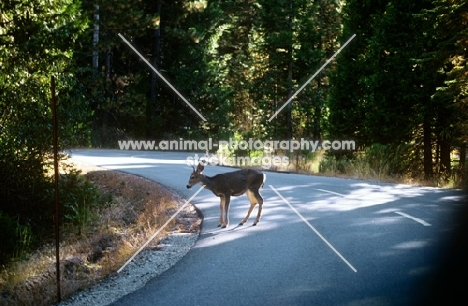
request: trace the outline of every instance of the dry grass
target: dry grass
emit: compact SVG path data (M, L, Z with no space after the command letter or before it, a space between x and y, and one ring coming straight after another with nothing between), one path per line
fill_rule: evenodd
M96 184L102 193L112 194L112 201L92 212L93 217L91 222L79 231L73 226L68 225L61 228L60 262L61 268L61 290L63 299L95 283L118 270L133 253L157 230L163 225L184 202L179 196L159 184L140 177L113 171L108 171L83 165L76 165L88 179ZM55 246L50 243L30 254L29 258L15 262L6 267L0 267L0 305L49 305L57 301L56 290ZM201 220L194 208L190 206L183 211L147 247L156 247L160 240L170 232L199 232Z
M466 183L461 182L461 176L457 176L456 172L447 180L440 175L436 175L431 179L424 179L422 173L419 177L415 177L409 174L403 175L392 175L388 174L383 171L380 172L373 169L366 161L358 160L352 163L349 162L344 165L343 172L336 169L332 170L328 168L324 171L320 171L320 164L325 158L325 151L319 151L311 157L306 157L296 154L290 158L290 164L284 167L274 167L270 170L286 171L303 174L330 177L345 178L350 179L375 181L398 184L404 184L416 186L426 186L444 188L466 189Z

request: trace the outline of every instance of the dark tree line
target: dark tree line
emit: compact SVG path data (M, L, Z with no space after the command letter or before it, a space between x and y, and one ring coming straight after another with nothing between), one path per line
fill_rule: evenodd
M402 165L392 170L396 173L423 173L429 178L438 173L450 174L452 166L450 155L457 148L462 166L466 150L466 82L465 76L466 4L462 1L439 1L431 0L409 1L318 1L286 0L282 1L135 1L113 1L100 3L99 80L94 82L99 89L90 97L95 115L93 145L110 145L103 142L110 132L137 138L192 137L225 137L237 134L262 138L354 139L361 149L377 144L404 155ZM116 36L119 32L127 36L208 120L204 122L152 73ZM325 69L271 122L267 120L353 33L358 37L330 66ZM89 19L96 13L95 2L89 4ZM343 152L351 159L354 152Z
M339 137L355 137L364 146L370 146L377 143L391 146L391 150L395 152L397 146L406 146L407 159L414 168L413 172L424 171L424 175L429 178L436 173L451 174L451 160L450 155L453 149L458 149L461 167L465 164L467 134L466 123L466 65L467 3L463 1L422 1L349 1L343 10L343 35L356 32L360 38L353 47L345 50L344 55L338 59L333 82L334 86L329 98L330 115L329 120L330 134Z
M159 137L193 135L200 137L206 136L225 137L235 132L263 137L292 137L311 134L315 137L322 138L325 116L325 100L329 87L329 72L322 73L302 95L301 103L292 103L278 119L271 123L266 120L336 49L339 45L337 37L340 32L340 6L333 1L290 1L155 1L102 1L97 11L96 2L91 2L87 5L90 22L89 32L93 31L91 19L99 12L99 42L96 47L99 51L99 73L101 80L95 80L95 94L90 97L96 111L95 132L104 127L105 135L110 124L116 130L135 137ZM131 50L118 39L118 32L127 37L175 86L208 120L204 122L193 112L145 66ZM101 139L96 136L95 145L101 145Z

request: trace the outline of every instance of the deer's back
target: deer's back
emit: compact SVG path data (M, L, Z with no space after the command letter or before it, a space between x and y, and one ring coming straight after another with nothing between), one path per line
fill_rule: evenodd
M261 187L264 181L264 175L261 171L253 169L242 169L236 171L220 174L214 176L221 184L223 192L228 193L232 195L240 195L246 192L247 189L257 189Z

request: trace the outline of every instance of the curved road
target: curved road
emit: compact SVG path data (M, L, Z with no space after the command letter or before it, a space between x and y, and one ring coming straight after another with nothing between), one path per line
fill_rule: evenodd
M249 221L243 226L236 225L246 214L249 204L246 196L232 198L230 212L231 226L226 229L217 228L219 213L219 200L209 190L202 190L192 201L204 215L203 227L199 239L191 251L176 265L151 281L143 288L117 301L114 305L413 305L419 302L450 301L458 292L453 289L456 281L447 286L451 270L465 268L466 250L458 245L461 221L459 217L464 207L463 195L461 191L314 176L266 172L267 178L262 194L265 200L262 219L256 227L251 226L256 214L255 208ZM142 176L163 183L189 199L199 188L185 189L192 168L186 164L186 158L194 153L105 150L74 150L71 155L75 160ZM206 166L204 173L209 176L234 170L230 168Z

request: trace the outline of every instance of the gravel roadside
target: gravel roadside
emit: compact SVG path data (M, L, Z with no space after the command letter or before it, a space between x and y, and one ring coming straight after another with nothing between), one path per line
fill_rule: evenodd
M156 248L144 250L135 257L133 261L129 263L121 273L110 276L106 278L99 283L83 291L77 293L68 299L59 304L60 306L101 305L108 305L114 302L120 298L142 287L151 279L157 276L176 264L188 252L198 239L198 233L172 233L162 240Z

